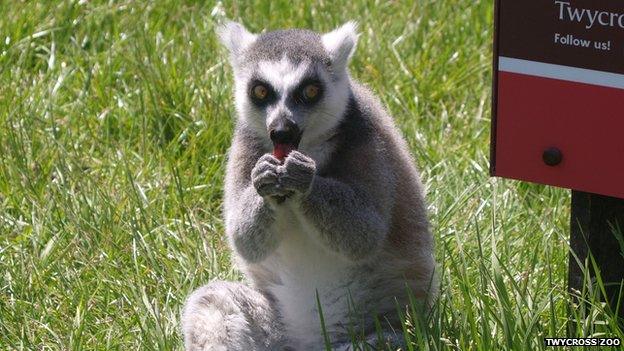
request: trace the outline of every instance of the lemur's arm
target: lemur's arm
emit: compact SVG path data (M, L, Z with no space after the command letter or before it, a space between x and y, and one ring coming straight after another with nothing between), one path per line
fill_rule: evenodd
M235 208L229 210L226 216L226 230L229 238L237 253L245 260L251 262L258 262L264 259L268 254L274 250L277 245L278 241L274 233L269 230L267 230L273 222L273 211L262 197L258 194L253 186L248 186L239 195L238 200L240 201Z
M361 259L369 256L370 252L377 248L386 237L389 227L389 222L373 205L371 201L363 196L352 187L342 182L333 179L317 176L312 183L311 190L307 197L302 198L301 207L303 214L317 229L323 242L331 249L335 250L353 260Z
M226 228L227 235L238 254L248 262L259 262L269 255L278 245L279 241L278 233L269 229L274 222L276 197L284 196L286 192L278 186L277 168L280 162L269 154L260 157L251 171L251 183L248 179L250 175L241 173L231 175L239 177L238 182L231 182L228 186L225 208Z
M320 236L320 240L328 249L333 250L352 260L359 260L370 256L371 252L375 250L388 234L390 223L389 199L392 193L392 188L385 191L371 191L336 179L323 177L316 174L314 160L298 152L293 152L287 159L284 165L284 170L280 180L283 185L297 194L294 198L298 202L299 213L303 219L315 227ZM386 179L376 179L380 188Z

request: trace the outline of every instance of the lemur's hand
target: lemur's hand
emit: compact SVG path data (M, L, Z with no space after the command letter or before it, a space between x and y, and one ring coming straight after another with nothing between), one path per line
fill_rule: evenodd
M265 154L259 158L251 173L251 180L253 185L260 196L265 197L283 198L291 192L284 189L279 180L280 167L280 161L271 154Z
M285 160L284 165L280 166L279 181L283 188L297 194L307 194L310 190L314 176L316 172L316 164L314 160L300 152L296 151L292 151Z

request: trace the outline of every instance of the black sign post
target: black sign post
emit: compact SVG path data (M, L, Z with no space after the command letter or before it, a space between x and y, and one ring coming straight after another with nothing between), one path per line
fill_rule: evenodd
M590 279L595 279L598 273L605 287L606 299L609 303L610 308L614 309L620 306L617 312L620 318L624 318L624 255L624 200L606 196L572 190L571 228L568 283L570 291L574 296L583 291L583 285L587 284L583 269L587 267Z

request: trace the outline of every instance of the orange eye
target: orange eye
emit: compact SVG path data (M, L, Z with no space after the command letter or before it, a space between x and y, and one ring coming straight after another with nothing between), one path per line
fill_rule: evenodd
M261 84L260 84L253 86L252 91L253 97L258 100L262 100L266 99L269 93L267 87Z
M305 86L303 90L303 95L306 100L313 100L317 98L320 92L320 87L314 84L310 84L306 86Z

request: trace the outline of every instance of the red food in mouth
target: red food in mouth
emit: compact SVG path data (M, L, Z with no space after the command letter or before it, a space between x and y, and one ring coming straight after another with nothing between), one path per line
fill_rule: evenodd
M283 161L287 157L290 152L296 149L296 148L293 144L279 143L275 143L274 146L273 152L273 156L277 158L278 160Z

